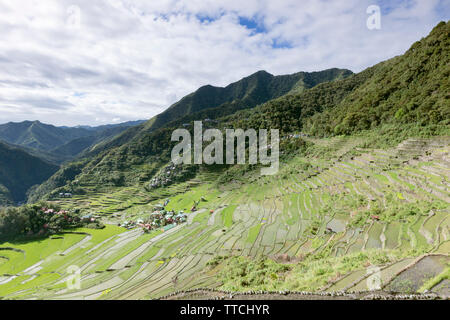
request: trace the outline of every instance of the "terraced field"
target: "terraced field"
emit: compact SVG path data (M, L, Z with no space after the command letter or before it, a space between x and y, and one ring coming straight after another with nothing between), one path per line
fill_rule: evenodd
M66 207L80 207L101 215L111 224L102 230L82 229L38 242L0 244L0 296L7 298L44 299L144 299L161 297L175 291L199 288L220 288L223 284L214 271L205 264L215 256L276 257L284 255L296 260L309 255L322 255L327 258L337 258L359 252L400 250L404 254L379 265L381 287L387 290L398 290L405 288L412 292L433 290L448 296L448 288L442 280L434 284L432 280L448 271L450 246L449 182L450 176L450 137L442 137L429 140L411 139L390 150L361 148L359 138L340 138L312 141L322 147L333 146L335 157L330 160L319 156L297 157L282 165L278 176L260 177L252 183L226 189L215 186L213 174L201 174L191 181L148 192L139 187L118 189L109 193L98 193L59 201ZM199 201L198 211L188 214L188 222L164 232L160 230L145 234L139 229L127 230L113 225L120 221L136 219L149 213L154 204L163 202L166 197L171 199L166 209L188 211L194 201ZM356 265L325 284L318 283L309 287L312 291L369 291L367 268ZM69 290L65 282L70 277L67 267L76 265L81 272L81 288ZM306 171L297 169L300 163L310 163L310 169ZM350 150L359 155L349 155Z

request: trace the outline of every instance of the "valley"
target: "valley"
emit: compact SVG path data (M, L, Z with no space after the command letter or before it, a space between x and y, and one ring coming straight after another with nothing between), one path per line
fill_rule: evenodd
M155 117L116 132L85 139L88 135L54 146L42 147L39 152L56 150L71 156L55 166L49 159L40 161L26 152L25 169L45 175L24 184L14 201L26 198L27 205L14 206L10 192L28 171L18 169L19 175L7 181L14 164L15 150L5 147L0 159L6 159L0 172L0 200L5 205L0 214L0 299L232 299L236 297L244 299L448 299L450 258L450 113L450 22L441 21L427 36L414 43L404 54L379 63L358 73L336 68L317 72L301 72L277 77L262 70L224 87L204 86L186 96ZM261 175L262 164L174 164L170 155L175 143L170 139L174 129L185 128L192 136L195 121L202 121L205 129L215 128L223 134L227 129L274 129L279 131L279 171L272 175ZM29 130L20 148L36 148Z

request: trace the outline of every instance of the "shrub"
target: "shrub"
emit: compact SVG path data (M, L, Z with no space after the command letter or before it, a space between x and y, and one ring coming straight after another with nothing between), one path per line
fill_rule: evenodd
M58 233L65 229L80 227L92 221L84 221L79 217L77 213L64 210L54 204L40 203L35 204L18 207L10 207L0 210L0 241L5 241L19 237L27 237L39 235L48 235ZM96 228L101 227L101 225L96 224Z

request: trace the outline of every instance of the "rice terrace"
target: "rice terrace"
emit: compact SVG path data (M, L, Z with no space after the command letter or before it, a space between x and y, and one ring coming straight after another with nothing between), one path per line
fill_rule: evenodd
M449 20L438 22L402 54L354 72L336 68L278 76L259 71L225 87L204 86L174 103L167 109L146 120L101 126L53 126L37 121L11 122L0 125L0 300L218 300L329 300L379 299L384 300L447 300L450 295L450 24ZM186 162L172 160L174 148L178 142L171 138L173 131L181 129L188 135L198 128L221 134L230 129L267 129L270 134L263 152L279 155L279 170L267 175L260 173L272 163L244 162L195 162L195 154L186 155ZM204 151L212 141L204 137L195 141ZM251 155L251 143L242 142L244 157ZM204 29L213 23L202 21ZM225 139L216 145L225 146Z
M314 141L314 146L329 146L341 160L295 157L284 167L280 177L263 178L250 185L219 192L208 180L214 181L214 174L204 173L183 183L146 193L131 188L56 201L64 207L95 208L107 225L100 230L82 228L31 243L2 243L2 295L8 298L125 299L156 298L178 291L200 288L215 288L236 291L256 290L330 292L367 291L366 264L380 265L382 287L397 292L417 293L437 287L437 293L448 294L448 280L435 283L448 266L449 234L448 190L449 172L448 165L449 139L410 139L401 145L387 150L356 147L362 139L340 138ZM147 234L139 227L128 230L115 225L126 220L145 219L153 205L151 198L165 199L169 197L170 201L164 210L189 211L186 222L167 230L157 229ZM66 268L71 265L80 266L82 287L78 290L68 290ZM236 276L230 279L225 278L227 271L260 269L269 277ZM200 201L197 210L190 213L192 202ZM310 169L291 174L306 163ZM425 143L428 155L418 153L417 145L422 150ZM127 208L116 214L118 203ZM345 156L353 149L359 156ZM414 273L413 277L404 278L406 273Z

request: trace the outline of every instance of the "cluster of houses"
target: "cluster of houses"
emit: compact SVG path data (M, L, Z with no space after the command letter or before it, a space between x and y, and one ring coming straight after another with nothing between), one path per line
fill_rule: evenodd
M156 205L153 212L145 219L139 219L135 221L126 221L119 225L128 229L132 229L137 227L141 227L145 232L149 232L152 230L163 229L161 230L166 231L178 225L187 221L187 216L182 210L177 213L173 210L169 211L165 210L165 206L170 202L168 198L163 205Z
M187 215L182 211L175 213L172 209L172 211L161 210L163 211L156 211L152 213L147 221L145 222L141 220L137 225L143 228L146 233L152 230L161 228L166 231L174 227L179 224L183 223L187 221Z
M219 121L207 118L203 120L203 122L208 123L214 124L218 124L219 122Z
M180 165L176 165L172 163L170 163L170 164L163 168L150 182L148 186L151 189L167 186L176 180L176 178L182 175L182 166Z
M88 214L81 217L81 219L82 221L87 222L95 222L97 218L98 219L101 217L99 216L95 216L91 214Z
M308 137L308 135L304 133L300 132L301 133L289 134L282 138L282 140L291 139L296 139Z
M59 195L60 198L71 198L73 196L72 193L66 193L60 192Z
M40 218L36 221L31 221L34 226L38 225L42 222L42 226L38 234L52 233L56 233L68 228L76 227L89 226L89 228L104 228L103 224L99 220L100 216L95 216L91 214L86 215L81 217L77 214L80 212L74 211L58 210L53 208L43 207L36 211ZM32 234L34 231L30 230L29 234Z

